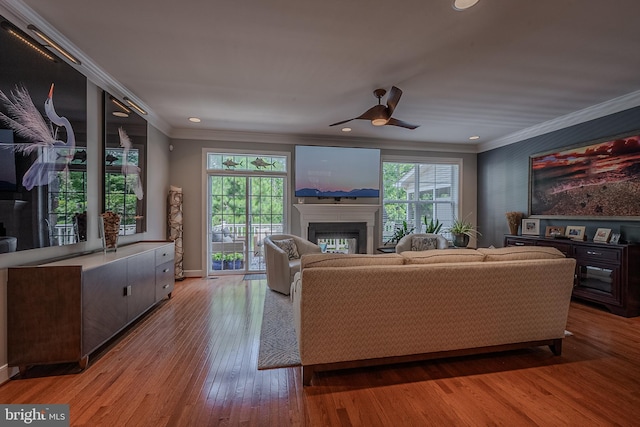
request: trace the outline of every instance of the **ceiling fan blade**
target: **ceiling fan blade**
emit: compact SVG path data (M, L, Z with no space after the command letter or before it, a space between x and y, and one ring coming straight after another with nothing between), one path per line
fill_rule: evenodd
M413 130L419 127L419 125L414 125L394 118L390 118L387 123L386 125L389 125L401 127Z
M403 92L398 88L394 86L392 86L387 100L388 112L389 116L392 116L393 112L395 109L401 97Z
M342 121L331 124L330 125L330 126L334 126L343 124L351 121L357 119L355 118L351 118L353 119L349 119Z
M387 108L383 105L376 105L369 109L364 113L356 118L358 119L369 120L373 120L378 118L382 118L386 119L390 116L387 113Z

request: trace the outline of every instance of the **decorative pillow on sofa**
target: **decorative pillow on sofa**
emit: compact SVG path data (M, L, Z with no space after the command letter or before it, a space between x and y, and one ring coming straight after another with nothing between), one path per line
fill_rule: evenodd
M437 245L438 239L435 237L419 237L413 236L411 240L411 251L424 251L433 249L437 249Z
M367 254L325 254L315 253L313 254L306 254L302 257L301 268L322 267L345 267L369 265L403 265L403 257L398 254L383 254L379 255Z
M519 246L517 247L493 248L478 248L477 251L483 253L485 256L485 261L523 260L538 259L550 259L565 258L565 255L557 249L552 247L530 246Z
M299 259L300 257L295 241L292 239L285 239L281 240L272 240L273 243L281 249L287 254L289 260Z
M429 264L444 263L467 262L482 262L486 258L484 254L473 249L443 249L434 251L418 252L406 251L401 254L405 260L405 264Z

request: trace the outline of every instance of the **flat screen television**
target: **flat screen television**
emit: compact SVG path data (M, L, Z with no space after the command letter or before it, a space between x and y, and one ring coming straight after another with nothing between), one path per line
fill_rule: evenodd
M362 197L379 197L380 181L380 149L375 149L319 146L295 146L295 197L302 197L353 198Z

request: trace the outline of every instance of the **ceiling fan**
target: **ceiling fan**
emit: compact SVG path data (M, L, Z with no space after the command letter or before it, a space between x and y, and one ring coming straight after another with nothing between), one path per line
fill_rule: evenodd
M376 89L373 93L378 100L378 104L369 109L360 116L350 119L331 124L330 126L340 125L350 121L359 119L371 121L372 125L377 126L391 125L411 129L416 129L420 125L415 125L393 118L392 115L400 99L402 92L399 88L392 86L388 97L386 106L381 104L381 99L386 93L386 89Z

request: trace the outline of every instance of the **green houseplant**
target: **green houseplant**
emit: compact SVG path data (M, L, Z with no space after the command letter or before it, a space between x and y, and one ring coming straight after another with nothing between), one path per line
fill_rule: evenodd
M426 214L423 218L424 223L426 227L425 229L425 233L432 234L437 234L440 232L443 225L444 224L440 223L438 219L434 222L432 218L430 221L427 221L427 217Z
M414 231L414 227L413 227L409 229L408 225L406 221L403 221L402 226L398 226L394 231L394 233L391 237L385 244L397 244L400 239L405 236L413 232Z
M452 225L447 229L451 234L453 238L453 242L454 246L459 247L465 247L468 245L470 238L475 237L481 236L481 233L477 231L473 225L466 219L462 219L454 218Z
M215 270L222 270L223 266L224 256L224 254L220 252L212 254L212 268Z

